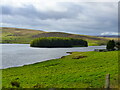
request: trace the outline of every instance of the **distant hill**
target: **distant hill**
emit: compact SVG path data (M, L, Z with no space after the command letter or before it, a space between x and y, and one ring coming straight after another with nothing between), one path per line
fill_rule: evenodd
M120 35L101 35L97 37L104 37L115 38L120 38Z
M1 29L0 27L0 31L3 33L0 33L0 37L2 37L2 41L1 39L0 43L28 43L32 40L32 36L35 35L42 33L46 33L44 31L36 30L28 29L16 28L2 27Z
M93 36L83 35L73 34L61 32L47 32L39 30L25 29L20 28L16 28L2 27L0 30L1 31L0 36L2 39L1 41L0 39L0 43L16 43L27 44L31 42L31 40L36 39L34 38L45 37L65 37L78 38L83 39L88 41L89 45L98 45L107 44L105 43L109 40L108 39L101 37Z

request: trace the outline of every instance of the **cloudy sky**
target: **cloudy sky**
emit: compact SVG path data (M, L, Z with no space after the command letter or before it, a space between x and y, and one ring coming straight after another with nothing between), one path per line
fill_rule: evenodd
M87 2L87 0L83 0L85 1L83 2L80 0L36 0L3 0L1 4L0 5L1 10L2 8L2 12L0 14L0 18L2 18L2 20L0 20L0 25L4 27L11 27L30 28L40 30L42 30L52 32L64 32L80 34L89 35L107 35L111 34L112 35L116 35L118 32L118 2L106 2L101 2L93 0L93 2Z

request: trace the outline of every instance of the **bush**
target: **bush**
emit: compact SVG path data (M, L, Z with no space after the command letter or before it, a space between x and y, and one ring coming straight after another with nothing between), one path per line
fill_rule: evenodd
M11 85L16 87L20 87L20 83L17 81L13 81L12 80Z
M119 51L120 49L120 42L116 42L116 46L118 49Z
M114 50L114 48L116 45L114 40L110 40L107 44L107 48L106 46L107 50Z
M44 37L42 38L38 38L33 40L30 45L32 47L76 47L74 46L85 47L83 46L87 47L88 45L87 41L80 39L69 38L57 37Z

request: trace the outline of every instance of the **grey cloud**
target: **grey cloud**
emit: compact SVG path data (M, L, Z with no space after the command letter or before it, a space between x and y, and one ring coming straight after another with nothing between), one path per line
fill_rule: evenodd
M113 5L112 3L82 3L78 4L70 3L62 3L58 4L61 5L67 8L67 10L63 12L51 11L40 11L36 10L36 8L31 5L28 5L21 8L17 8L6 6L1 6L2 8L2 13L3 23L7 23L13 26L23 27L30 28L41 29L51 31L55 30L59 32L60 31L70 32L74 33L85 34L93 34L91 35L99 34L105 32L117 32L117 20L118 20L117 16L117 12L113 11L112 12L112 8L116 9ZM107 8L105 11L104 8L103 7L105 7ZM108 8L110 10L107 10Z
M42 20L47 19L57 19L68 18L72 18L78 15L76 14L79 13L73 10L72 11L70 7L69 11L63 12L47 11L47 12L35 10L37 9L31 5L28 5L20 8L16 8L8 6L4 6L0 7L2 8L2 14L5 15L10 15L14 16L17 15L26 17L33 18L44 19Z
M1 14L8 15L6 14L11 14L11 9L9 7L5 6L2 6L0 7L2 10Z

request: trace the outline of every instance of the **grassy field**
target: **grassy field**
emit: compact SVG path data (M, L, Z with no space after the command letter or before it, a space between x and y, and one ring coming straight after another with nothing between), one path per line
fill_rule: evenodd
M74 34L59 32L47 32L38 30L26 29L18 28L14 28L2 27L4 28L0 28L0 36L2 39L1 41L0 39L0 43L12 43L25 44L29 44L31 41L32 40L36 38L43 37L63 37L78 38L83 39L88 41L89 45L90 46L94 46L98 45L107 44L105 43L109 40L106 38L105 38L93 36L84 35Z
M2 84L4 88L9 88L13 87L11 85L12 80L14 83L15 81L20 83L20 87L23 88L35 88L33 87L42 88L84 88L103 88L105 84L105 77L108 72L111 76L111 80L110 78L111 84L111 88L117 88L118 86L118 82L117 84L118 78L118 52L120 51L101 52L97 52L92 51L88 52L73 52L72 54L59 59L55 59L38 63L30 65L19 67L4 69L2 71Z

